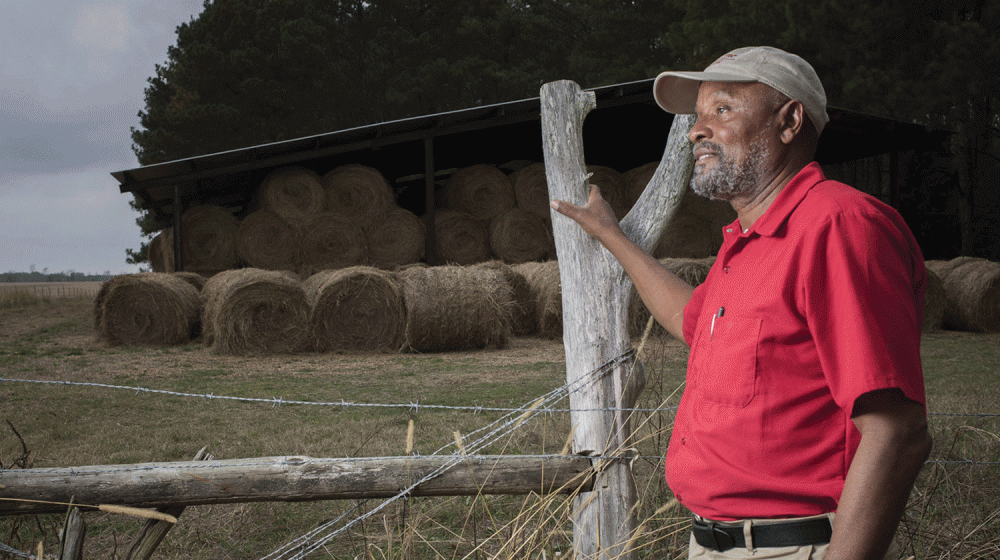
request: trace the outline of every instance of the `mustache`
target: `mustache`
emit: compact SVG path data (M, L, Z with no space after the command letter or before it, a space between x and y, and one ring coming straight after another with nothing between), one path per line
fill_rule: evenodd
M724 154L724 150L722 146L713 142L707 141L703 141L692 146L692 154L699 149L703 149L711 152L717 154Z

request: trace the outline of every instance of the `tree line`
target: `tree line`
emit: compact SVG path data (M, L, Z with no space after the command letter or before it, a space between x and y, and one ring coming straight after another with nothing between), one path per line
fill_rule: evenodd
M1000 244L994 243L989 227L1000 211L1000 0L653 0L206 0L201 13L177 28L177 40L148 81L138 127L132 129L133 149L143 165L328 132L357 126L537 96L542 83L568 78L587 88L648 78L665 69L700 69L735 47L766 43L800 54L813 64L826 86L830 105L954 132L949 148L950 164L958 183L950 186L962 235L962 253L1000 259ZM144 213L136 220L147 236L165 226ZM143 262L146 246L129 253L129 262Z

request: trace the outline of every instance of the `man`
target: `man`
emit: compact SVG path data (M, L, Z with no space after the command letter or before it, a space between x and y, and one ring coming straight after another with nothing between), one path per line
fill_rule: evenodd
M819 136L827 122L825 91L811 66L799 57L774 48L754 47L730 51L702 72L665 72L655 80L655 99L667 112L698 115L689 135L695 160L692 188L701 195L730 202L739 218L724 229L724 242L706 282L694 290L626 238L596 186L583 206L552 200L552 208L579 223L621 262L653 316L673 335L691 346L686 384L666 457L666 478L677 499L695 514L689 558L779 558L872 559L899 557L893 537L917 474L930 451L919 349L926 272L918 246L898 213L878 200L825 177L813 160Z

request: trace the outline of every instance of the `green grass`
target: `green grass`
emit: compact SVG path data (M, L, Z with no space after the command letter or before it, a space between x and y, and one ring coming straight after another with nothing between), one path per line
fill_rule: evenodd
M429 406L513 407L527 404L564 383L563 361L550 359L505 363L502 352L369 356L311 354L249 359L214 356L197 344L153 349L106 348L81 337L91 329L86 301L4 310L0 322L37 315L40 324L0 343L0 377L71 380L199 394L285 400L283 404L185 397L97 387L0 383L0 462L5 468L21 461L36 467L188 460L204 445L217 458L293 455L324 457L403 455L409 421L416 423L414 450L425 456L451 443L456 430L465 436L499 418L502 412L438 409ZM906 553L922 558L974 559L1000 556L1000 464L1000 427L997 416L942 416L948 414L1000 414L1000 335L942 332L925 335L922 347L935 449L916 486L899 534ZM481 496L401 499L331 541L317 558L416 559L501 558L553 558L570 550L570 501L563 497ZM189 507L158 550L157 557L176 559L257 558L355 506L370 512L380 501L365 502L266 503ZM640 496L636 517L645 524L638 558L674 558L685 553L687 515L678 507L659 510L671 500L662 476L662 459L672 422L671 410L636 413L639 457L632 466ZM687 353L670 339L653 341L642 353L649 381L637 407L676 406L683 381ZM489 453L553 453L561 451L570 428L567 412L539 415L483 451ZM118 515L88 512L87 556L117 558L141 523ZM41 540L49 553L55 550L62 515L0 518L0 541L28 552ZM335 403L396 403L392 408L290 404L289 400Z

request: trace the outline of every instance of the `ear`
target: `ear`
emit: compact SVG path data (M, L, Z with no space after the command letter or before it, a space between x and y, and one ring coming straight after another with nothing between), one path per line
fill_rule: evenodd
M778 119L780 128L779 135L782 142L787 145L792 143L794 139L802 133L806 117L802 103L797 100L789 100L778 110Z

